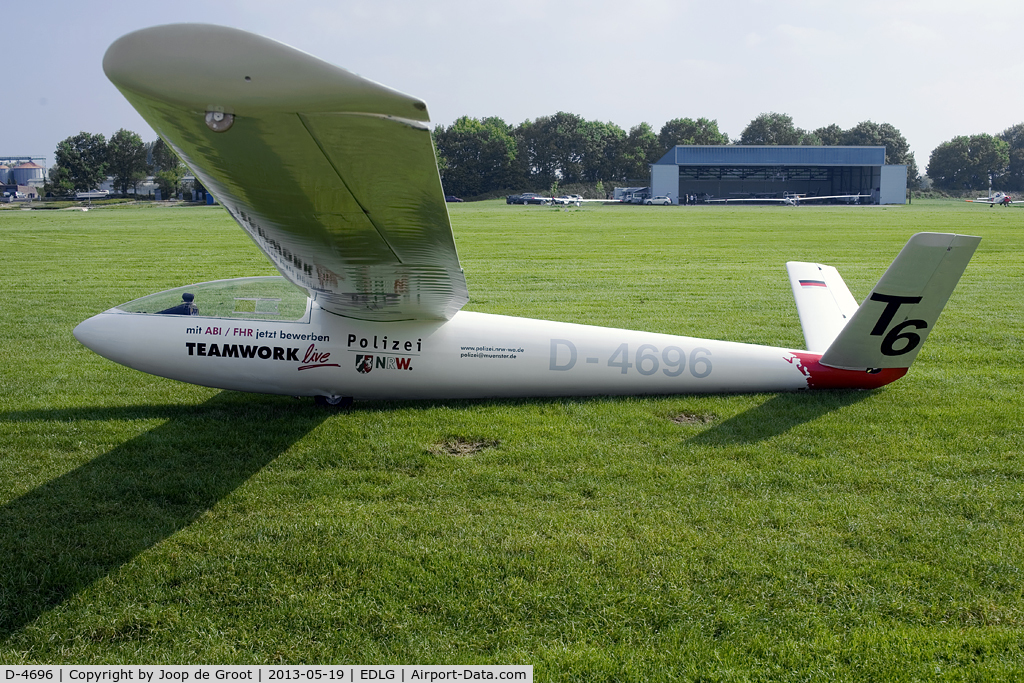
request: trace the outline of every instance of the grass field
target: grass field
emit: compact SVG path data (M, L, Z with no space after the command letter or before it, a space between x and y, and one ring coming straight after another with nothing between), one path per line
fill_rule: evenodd
M907 377L879 391L640 398L358 404L351 412L322 411L306 400L210 390L156 378L110 363L77 344L70 332L78 322L117 303L191 282L276 272L220 208L113 208L82 212L14 211L0 213L2 307L0 325L0 659L4 663L532 663L538 680L1004 680L1024 678L1024 468L1022 338L1024 211L936 201L898 207L512 207L496 202L452 206L452 220L474 310L801 348L803 339L783 266L786 260L814 260L838 266L857 299L864 297L912 232L927 230L981 235L982 245ZM452 456L437 446L455 438L486 443L479 453Z

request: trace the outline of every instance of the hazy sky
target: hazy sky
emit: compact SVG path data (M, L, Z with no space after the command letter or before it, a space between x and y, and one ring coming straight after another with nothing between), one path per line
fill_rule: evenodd
M959 134L996 133L1024 120L1024 52L1019 48L1024 6L1020 1L864 0L855 3L802 0L695 2L687 0L632 0L628 2L521 0L517 3L455 0L305 0L289 3L273 0L182 0L157 4L118 0L90 4L60 0L39 5L23 4L5 13L4 125L0 133L0 155L44 156L51 166L57 142L82 130L109 136L121 127L136 131L147 141L157 137L102 74L101 62L107 46L122 34L147 26L188 21L222 24L262 34L426 101L434 124L448 124L461 115L498 116L511 124L563 111L629 128L645 120L657 130L670 118L708 116L734 139L758 113L773 111L791 114L796 125L808 130L835 123L846 129L864 120L892 123L905 135L923 173L933 147Z

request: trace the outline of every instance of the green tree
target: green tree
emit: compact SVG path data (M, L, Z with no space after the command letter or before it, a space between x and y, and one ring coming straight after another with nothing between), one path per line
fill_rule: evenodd
M434 129L434 140L438 155L442 181L446 193L463 196L476 196L509 188L513 185L517 147L509 125L499 118L492 117L481 120L463 116L448 127L439 126Z
M56 166L63 169L61 178L71 185L73 191L85 191L96 189L105 180L107 173L107 145L105 137L101 134L90 134L83 131L58 143L55 153Z
M1019 123L1004 130L998 137L1008 144L1008 166L1006 172L998 178L998 182L994 183L994 188L1006 191L1024 191L1024 123Z
M566 112L559 112L552 116L541 119L544 130L543 139L546 144L545 153L548 157L555 175L555 181L566 183L578 183L583 177L583 161L593 146L591 131L582 117Z
M959 136L941 144L932 152L927 168L927 173L936 187L949 190L988 190L991 181L998 178L1006 172L1009 164L1009 145L1005 140L986 134L969 136Z
M181 183L185 173L185 166L180 166L175 169L157 171L155 179L160 190L162 199L166 200L177 196L181 188Z
M885 146L886 150L885 157L885 164L903 164L907 166L908 185L915 184L919 178L919 173L914 155L910 150L909 144L899 130L887 123L878 124L871 121L864 121L843 133L840 144L856 146Z
M774 112L761 114L751 121L741 134L739 143L743 145L797 145L805 131L800 130L795 127L791 116Z
M174 151L162 138L158 138L151 146L152 168L156 171L175 170L183 164Z
M804 146L822 146L822 141L815 131L807 131L801 128L796 128L797 138L797 144Z
M518 145L517 165L519 178L534 188L551 188L555 182L562 184L633 178L638 155L642 158L639 163L645 168L649 156L656 160L660 156L656 137L648 124L634 130L633 147L629 148L629 136L617 124L585 120L571 113L560 112L552 116L540 117L532 121L525 121L514 129L513 133Z
M182 180L186 172L186 168L171 147L160 137L153 145L151 151L153 169L156 169L155 179L161 192L161 197L166 200L176 196L180 190Z
M657 136L649 124L642 122L630 130L622 146L621 159L621 179L639 181L650 178L649 164L654 163L663 155L660 143Z
M559 112L554 115L540 117L531 122L524 122L516 130L520 156L524 158L526 165L526 174L534 187L550 187L554 182L571 183L581 182L592 167L588 160L600 156L604 142L603 125L586 121L577 115L565 112Z
M524 121L516 127L514 134L517 144L519 162L517 165L525 183L531 188L547 188L557 180L555 163L551 150L549 117L543 117L530 121Z
M50 167L48 174L48 179L44 185L43 192L44 196L54 195L57 196L65 196L74 193L74 186L66 168L55 165Z
M702 118L695 120L688 118L676 118L665 123L659 133L658 138L663 154L677 145L726 145L730 142L728 136L719 131L717 120Z
M831 124L827 126L819 128L813 131L814 135L820 140L820 144L826 146L833 146L842 145L842 137L844 132L841 127L836 124Z
M604 123L596 121L588 122L592 135L596 141L593 150L584 161L584 179L591 182L597 182L625 177L622 167L620 155L628 134L619 126L610 122Z
M580 119L576 124L572 133L572 139L571 154L564 157L563 170L563 182L595 182L601 179L598 171L600 164L595 164L593 160L602 159L609 139L608 124L597 121L588 121Z
M146 152L145 145L139 135L125 129L120 129L112 136L107 145L107 155L108 171L113 177L115 187L120 189L121 195L126 195L129 187L135 189L138 183L145 178L149 170L146 160Z

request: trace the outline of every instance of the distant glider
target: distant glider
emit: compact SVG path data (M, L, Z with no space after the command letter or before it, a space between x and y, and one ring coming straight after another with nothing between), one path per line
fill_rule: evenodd
M572 205L579 206L584 203L620 203L620 200L610 199L585 199L580 195L576 194L572 195L564 195L557 197L543 196L533 193L526 193L518 195L510 195L506 197L506 203L511 204L517 204L560 205L565 206Z
M187 23L146 29L123 36L110 47L103 61L106 74L147 121L168 142L281 273L281 277L240 278L191 285L144 297L91 317L74 329L78 340L102 356L140 371L206 386L243 391L314 397L333 405L357 399L465 398L779 391L824 388L876 389L903 376L917 355L980 241L979 237L931 233L914 234L864 302L859 307L835 268L813 263L787 264L808 351L461 311L469 295L456 250L437 167L424 103L269 39L229 28Z
M791 206L797 206L805 202L829 200L842 200L855 203L864 198L870 198L871 194L850 194L823 196L796 194L788 194L781 198L723 198L706 200L710 203L776 203Z

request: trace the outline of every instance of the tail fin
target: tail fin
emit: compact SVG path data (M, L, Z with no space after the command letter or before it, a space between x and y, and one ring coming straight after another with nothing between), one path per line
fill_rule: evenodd
M871 292L819 359L822 365L849 370L869 370L885 368L907 368L912 364L980 242L980 237L939 233L919 233L912 236Z
M814 263L798 262L788 262L786 265L804 336L807 350L816 353L822 353L829 347L857 310L858 305L842 278L834 267Z

